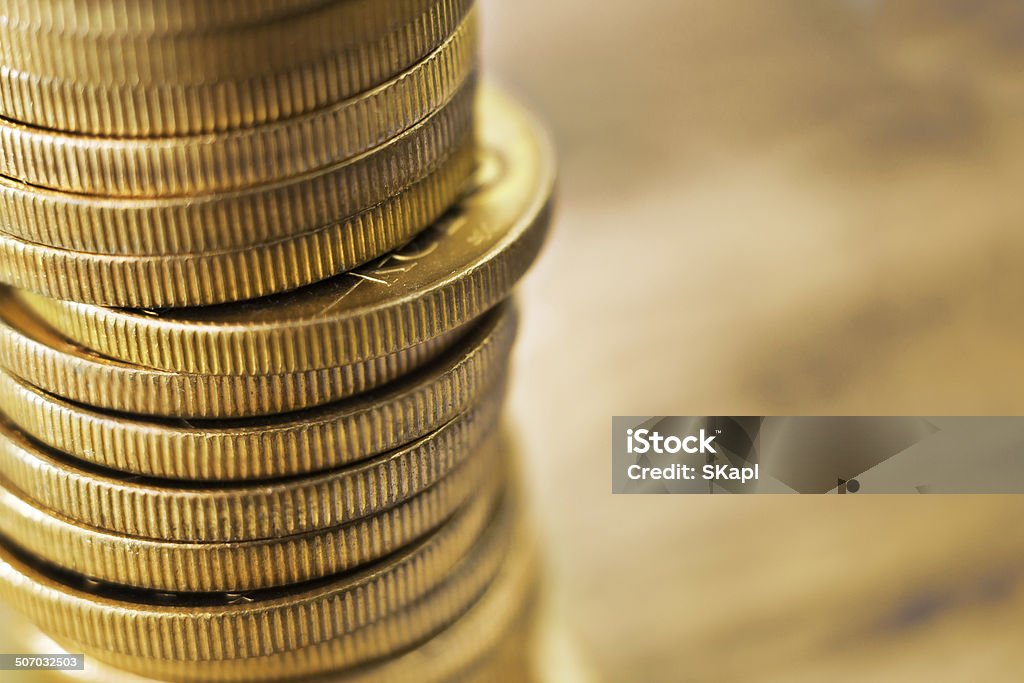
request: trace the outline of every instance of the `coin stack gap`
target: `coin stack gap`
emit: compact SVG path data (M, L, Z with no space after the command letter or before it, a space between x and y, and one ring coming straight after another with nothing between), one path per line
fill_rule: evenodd
M0 0L0 523L0 600L32 621L39 637L85 656L93 680L252 681L327 676L336 681L525 681L523 661L537 579L537 552L517 488L513 438L501 417L518 317L511 291L537 257L549 227L555 178L552 148L533 118L479 77L477 16L471 0Z

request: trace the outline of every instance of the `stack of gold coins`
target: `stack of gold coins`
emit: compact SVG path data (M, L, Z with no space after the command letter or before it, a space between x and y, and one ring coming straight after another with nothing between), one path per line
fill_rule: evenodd
M0 555L0 599L67 651L84 653L95 679L132 676L172 680L270 680L326 675L337 681L520 680L511 670L526 634L537 555L515 489L508 430L498 428L517 318L510 292L537 256L547 232L554 181L552 150L533 120L500 93L478 86L476 10L464 0L0 0Z

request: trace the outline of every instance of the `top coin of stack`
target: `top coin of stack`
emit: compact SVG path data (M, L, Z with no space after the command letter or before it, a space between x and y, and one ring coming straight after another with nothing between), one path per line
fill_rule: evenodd
M410 240L454 202L473 166L473 106L477 28L471 0L307 0L151 1L0 0L0 112L0 280L51 297L112 306L157 308L205 305L255 298L310 284L365 263Z
M426 57L448 40L467 15L473 0L217 0L153 0L142 3L131 0L3 0L0 12L7 20L0 25L0 56L4 60L0 104L11 119L43 128L102 136L133 137L179 136L224 131L277 121L305 114L377 87Z

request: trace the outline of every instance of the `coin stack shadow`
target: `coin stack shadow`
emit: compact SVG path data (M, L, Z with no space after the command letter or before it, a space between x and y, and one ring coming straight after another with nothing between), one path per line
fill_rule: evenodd
M470 0L93 0L7 0L0 30L0 489L0 597L68 651L85 653L94 679L130 674L172 680L266 680L327 674L340 681L517 680L535 579L534 542L515 493L512 458L499 423L517 320L510 292L537 256L548 228L554 183L551 146L533 121L500 93L478 86L475 11Z

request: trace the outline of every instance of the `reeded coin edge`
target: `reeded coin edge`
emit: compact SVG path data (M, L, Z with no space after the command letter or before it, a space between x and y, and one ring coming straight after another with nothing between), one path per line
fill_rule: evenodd
M523 609L535 576L535 554L532 543L517 533L506 555L506 561L490 582L470 586L458 583L448 583L442 588L464 596L450 602L438 600L439 604L449 604L447 610L434 605L421 611L414 608L397 615L392 623L381 622L382 631L392 628L398 637L356 632L352 638L335 639L269 657L202 663L201 675L216 680L237 680L270 679L287 675L306 675L332 673L332 680L393 681L392 676L404 670L410 673L416 668L408 658L419 662L420 676L412 679L420 683L429 678L431 672L462 670L479 658L483 647L496 642L496 638ZM473 615L472 626L481 630L476 637L459 632L463 652L442 653L434 651L440 660L432 664L419 659L424 651L418 648L443 635L468 615ZM144 671L149 659L124 655L102 653L97 655L109 663L127 670ZM165 660L158 675L183 676L200 673L193 665L178 666ZM449 639L442 644L459 647ZM403 664L389 665L394 660Z
M276 20L250 21L232 25L199 24L186 31L173 31L167 5L162 8L150 0L144 7L127 3L118 8L108 1L103 9L80 4L69 11L51 11L46 21L34 6L15 6L8 0L0 8L7 20L0 24L0 61L19 71L65 82L104 84L129 82L141 85L166 82L199 84L228 79L246 79L258 74L286 72L306 64L321 62L337 52L363 49L392 32L395 28L429 12L445 9L438 0L392 0L325 2L277 16ZM109 21L106 30L88 30L89 18ZM150 30L133 30L132 23L149 14ZM288 49L272 49L274 45L286 45ZM39 0L31 5L45 4L48 0Z
M446 104L473 77L478 33L475 10L470 10L460 27L426 59L381 86L330 107L276 123L219 134L171 138L110 138L83 136L21 125L0 118L0 175L34 186L73 193L126 197L162 197L230 191L281 180L329 166L368 151L403 133ZM88 234L67 234L61 241L46 241L53 238L49 228L34 231L32 223L7 224L7 231L22 239L58 247L97 251L94 239Z
M10 242L41 254L64 253L64 259L109 257L103 262L115 265L132 257L201 255L269 244L283 239L309 234L379 204L431 174L473 135L476 80L470 78L448 102L396 137L351 159L282 180L236 191L162 199L124 199L71 194L34 187L0 177L0 229Z
M225 596L226 604L218 606L193 606L185 599L180 606L173 604L176 595L167 595L168 603L156 605L97 595L65 583L24 563L0 544L0 586L6 587L13 603L55 635L79 640L90 650L195 662L265 656L316 644L373 625L412 606L447 582L459 581L482 572L492 575L506 554L508 537L513 530L515 505L507 499L494 510L493 502L482 498L473 502L425 539L391 557L356 572L318 581L315 587L294 586L266 600L257 592ZM131 626L126 638L122 633L129 622Z
M414 442L360 464L285 482L264 482L242 486L190 488L178 483L117 477L112 473L81 468L74 460L35 445L0 417L0 474L21 497L60 516L100 530L163 541L202 542L248 541L276 538L329 528L379 513L426 490L467 461L495 435L502 396L487 396L482 403Z
M467 409L489 391L503 392L508 359L516 333L517 321L514 307L510 302L493 311L434 362L409 378L402 378L363 397L281 417L250 421L245 426L214 423L180 424L148 421L100 412L43 392L0 369L0 400L9 418L30 436L58 450L97 465L131 473L162 478L202 480L254 480L305 474L357 462L417 439Z
M375 356L431 338L477 317L507 296L535 260L547 236L553 206L554 162L550 142L531 118L517 108L516 115L531 131L540 156L536 196L505 239L492 250L471 264L453 264L453 275L423 288L417 295L345 312L281 324L196 324L163 320L137 311L118 310L40 297L25 297L28 305L68 337L111 356L166 369L197 369L227 372L276 370L293 367L327 366ZM499 111L504 101L492 91L484 97L491 102L485 112Z
M158 591L185 592L245 592L323 578L376 561L425 536L445 523L459 508L476 495L495 495L501 478L495 471L495 454L479 454L426 491L382 513L327 530L276 539L228 543L195 543L165 542L119 535L79 525L35 506L15 494L6 483L0 481L0 515L4 536L18 547L48 563L99 581Z
M0 109L9 119L29 125L88 134L131 137L172 136L219 132L281 120L321 108L377 86L424 58L453 33L473 3L469 0L439 0L434 6L371 43L354 50L339 52L324 60L274 74L202 84L137 84L121 82L94 84L40 77L0 65Z
M177 373L144 368L103 358L65 341L40 323L27 334L23 327L34 322L25 317L14 323L9 299L0 303L0 367L42 390L76 402L118 412L177 418L232 418L280 414L333 402L383 385L429 363L454 343L460 330L367 362L311 371L271 375L212 375Z
M47 296L114 306L151 307L177 307L218 304L251 299L300 288L357 267L402 245L438 218L457 197L473 167L473 140L467 134L441 166L397 195L352 217L300 236L240 250L168 257L124 257L93 255L30 244L0 234L0 281Z

